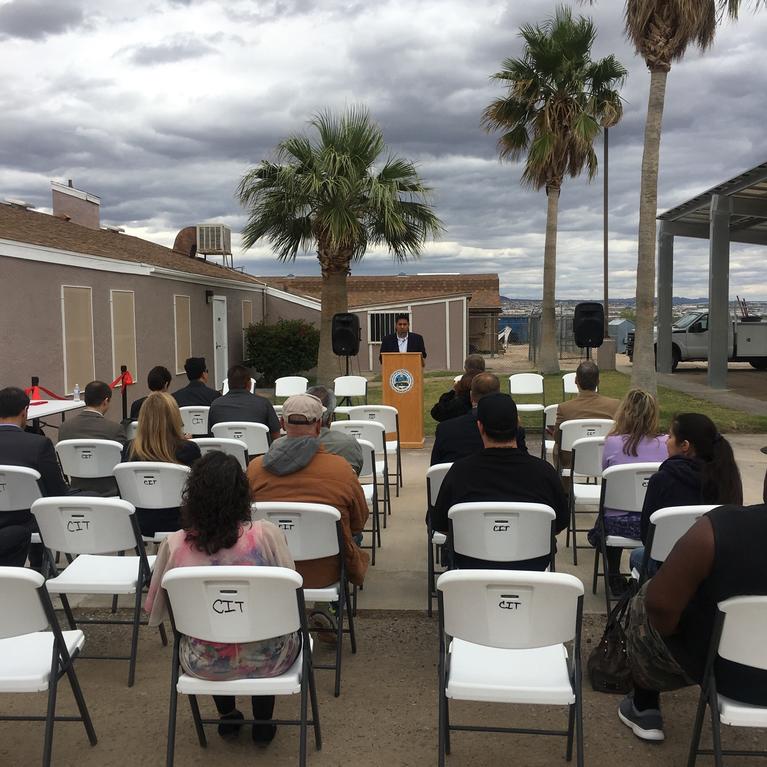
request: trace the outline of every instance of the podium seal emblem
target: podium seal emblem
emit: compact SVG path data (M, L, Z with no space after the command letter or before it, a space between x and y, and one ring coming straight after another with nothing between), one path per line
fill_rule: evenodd
M405 369L398 369L391 374L389 381L390 387L399 394L404 394L408 392L413 388L414 382L413 377L409 371Z

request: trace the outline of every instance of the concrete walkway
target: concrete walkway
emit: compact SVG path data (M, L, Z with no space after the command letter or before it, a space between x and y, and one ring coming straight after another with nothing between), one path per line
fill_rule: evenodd
M359 609L426 610L426 586L427 552L424 519L426 507L425 475L428 468L432 440L428 440L424 450L403 450L404 486L399 498L393 497L392 512L387 529L382 531L382 548L378 550L376 565L370 568L363 591L359 597ZM767 465L767 455L762 454L759 449L765 442L765 435L733 435L728 437L733 447L743 480L746 504L761 503L762 485ZM556 562L557 571L575 574L586 584L585 611L604 613L605 605L601 579L596 596L591 593L593 549L578 549L578 567L572 564L572 551L565 548L565 532L558 537L559 553ZM535 440L530 439L530 450L535 454ZM584 515L578 523L583 527L588 518ZM587 544L579 538L579 544Z

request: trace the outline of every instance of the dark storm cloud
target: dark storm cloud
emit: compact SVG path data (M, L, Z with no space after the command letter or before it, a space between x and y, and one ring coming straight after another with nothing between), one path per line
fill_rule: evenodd
M0 38L19 38L31 40L41 40L49 36L65 32L81 25L84 19L83 3L73 0L14 0L0 6Z
M420 261L400 266L386 252L369 252L354 274L436 271L498 271L504 295L540 296L546 193L519 186L523 163L499 163L495 140L480 128L481 110L504 90L488 80L506 57L520 55L519 25L544 19L552 10L551 2L504 3L478 17L475 6L449 1L433 12L434 25L413 23L411 16L431 5L407 6L384 2L374 6L313 0L229 4L222 11L209 3L177 0L161 8L154 0L133 12L149 32L162 22L177 35L166 41L133 27L121 55L106 54L110 66L77 68L75 56L58 57L60 65L27 84L8 83L0 92L0 196L22 197L39 206L50 206L49 179L68 179L102 198L102 221L136 230L167 245L180 228L203 220L223 220L232 226L236 242L246 218L233 194L243 172L271 154L278 142L290 133L305 131L313 113L363 103L382 127L390 150L415 161L447 229L439 242L428 244ZM660 161L659 208L669 208L767 157L759 95L767 91L767 75L758 58L767 24L745 19L702 57L693 52L669 74ZM594 56L614 54L629 68L623 121L610 132L610 238L612 295L634 294L640 171L649 74L623 36L621 15L613 3L575 10L594 16L599 29ZM558 296L590 298L601 291L602 195L601 145L597 142L601 174L590 184L583 178L565 180L560 200L558 248ZM679 239L676 246L675 293L706 293L707 242ZM234 258L253 274L319 273L315 253L301 254L294 264L278 264L266 242ZM746 247L733 252L732 287L752 285L763 251ZM215 79L203 85L164 65L215 51L206 61ZM257 55L277 33L284 35L295 55L278 62ZM190 30L205 26L207 51L193 41ZM194 84L195 100L185 95Z
M196 59L216 52L216 48L198 40L192 39L185 40L178 39L158 44L141 46L124 51L132 62L140 66L152 66L156 64L174 63L188 59Z

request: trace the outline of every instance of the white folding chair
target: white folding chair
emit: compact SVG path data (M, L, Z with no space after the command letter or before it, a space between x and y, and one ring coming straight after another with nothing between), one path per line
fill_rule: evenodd
M226 421L215 424L212 428L213 436L217 438L225 438L243 441L246 445L249 458L267 453L270 445L269 427L262 423Z
M248 447L245 442L239 439L235 439L216 437L211 438L196 438L192 440L199 446L202 455L215 451L219 451L236 458L244 472L247 467L247 461Z
M391 502L389 488L388 453L386 447L386 427L380 421L360 420L351 420L335 421L330 424L331 430L338 430L355 437L358 441L363 439L372 443L375 447L377 455L376 466L375 481L383 485L384 521L384 529L387 525L387 516L391 514Z
M0 465L0 512L24 511L30 509L33 502L42 496L38 482L41 476L36 470L27 467L8 465Z
M579 392L578 388L575 382L576 373L574 372L562 374L563 390L563 401L567 399L569 394L577 396Z
M181 415L183 423L184 432L192 436L207 436L209 432L208 425L209 406L189 406L180 408Z
M577 506L597 506L601 495L601 488L599 484L584 483L574 481L576 477L601 477L602 471L602 462L605 440L605 436L579 438L571 444L571 459L572 471L574 475L568 496L569 506L569 523L566 538L566 545L569 546L572 539L573 555L573 563L577 566L577 532L587 532L588 528L577 528L576 519L576 514L583 513L593 513L593 510L585 512Z
M570 761L575 740L578 767L583 765L583 734L580 648L583 601L583 583L570 574L490 570L454 570L441 575L437 583L440 614L439 699L439 766L444 767L446 754L450 753L450 730L557 735L567 738L566 759ZM568 728L558 731L523 728L451 724L449 712L449 699L532 705L568 706ZM571 640L574 646L569 656L565 644Z
M112 477L114 468L122 459L123 445L117 441L96 439L72 439L58 442L55 446L56 453L64 473L70 478L97 478Z
M431 618L433 610L433 600L437 598L435 582L436 575L435 566L435 560L439 561L439 554L447 539L445 533L434 531L431 524L431 514L436 502L444 478L452 466L452 462L432 465L428 470L426 476L427 506L426 522L427 528L427 613Z
M229 389L228 378L225 378L223 382L222 391L222 395L228 394ZM251 394L255 393L255 388L256 382L254 378L250 378L250 385L249 390Z
M718 603L718 609L701 688L688 759L688 767L694 767L698 754L714 755L716 767L722 767L722 756L758 756L767 757L767 751L724 750L721 743L721 724L738 727L767 728L767 707L746 703L718 693L715 669L718 657L762 672L767 671L767 595L733 597ZM713 749L699 749L702 726L707 706L710 712L712 731Z
M371 548L371 566L375 566L376 556L376 548L381 548L380 515L380 511L377 484L375 480L375 467L376 457L374 444L366 440L358 440L363 456L363 463L359 480L367 503L371 509L371 529L365 528L362 533L371 533L371 546L361 545L361 548Z
M183 489L191 469L184 465L159 462L126 462L117 465L114 470L121 497L140 509L163 509L180 507ZM145 541L159 543L170 531L157 531L153 537L144 537Z
M147 557L135 516L134 506L127 501L115 498L97 498L84 496L45 497L34 502L32 508L45 546L77 556L59 575L52 560L50 565L54 576L47 581L48 593L59 595L71 629L75 630L77 623L68 601L68 594L123 594L135 596L132 620L79 619L79 623L102 624L128 624L132 626L131 648L129 656L83 656L94 658L114 660L129 660L128 687L134 683L143 588L149 585L155 557ZM112 552L124 552L134 550L138 556L117 556ZM160 633L163 644L167 644L164 627L160 626Z
M356 654L356 637L344 553L344 542L340 512L334 508L323 504L282 502L256 502L251 505L253 520L265 519L273 523L284 532L291 553L296 563L333 556L338 557L340 577L336 584L323 588L303 588L304 599L309 602L337 603L336 650L335 664L314 665L316 669L335 670L335 683L334 694L337 698L340 693L343 637L344 632L349 634L352 654ZM344 609L346 611L349 627L344 629ZM324 629L312 629L319 632Z
M0 465L0 512L26 511L30 509L33 502L42 496L38 482L41 476L36 470L26 467L7 465ZM31 537L31 543L40 543L39 533L33 533Z
M349 420L362 420L377 421L383 424L386 430L386 455L396 456L396 469L395 486L397 498L399 495L399 490L403 485L400 439L398 411L395 407L383 405L352 406L348 410Z
M82 721L91 746L98 742L73 664L85 642L82 630L61 631L42 574L19 567L0 567L0 646L0 693L22 693L48 692L47 716L0 715L0 721L45 721L45 728L42 765L47 767L51 764L54 723L58 721ZM66 674L79 712L79 716L56 716L58 681ZM6 748L12 742L12 738L5 737ZM7 758L12 759L4 746ZM19 732L16 737L27 737Z
M606 437L614 425L614 421L610 419L592 418L584 419L571 419L560 424L559 447L557 454L557 470L561 477L568 477L572 475L571 468L563 465L563 453L571 453L573 444L576 440L593 437Z
M544 412L546 436L545 441L545 458L553 462L554 454L554 450L556 443L555 439L547 437L553 433L556 422L558 408L558 404L553 404L545 407Z
M453 553L493 563L519 562L549 556L549 569L554 570L556 512L548 505L536 503L503 502L475 502L454 504L448 511Z
M541 433L541 459L545 458L545 408L544 379L542 375L531 373L521 373L509 376L509 392L513 399L519 396L540 396L541 403L522 403L515 401L519 414L530 413L539 415L541 420L540 425L536 427Z
M333 390L339 404L345 399L348 406L352 405L352 398L362 398L364 403L367 404L367 389L368 383L366 378L362 376L349 375L334 378Z
M276 379L275 384L275 397L288 397L299 394L305 393L308 385L308 379L302 376L287 376Z
M597 524L600 540L600 548L595 550L592 592L596 594L600 555L602 560L606 603L606 610L609 615L611 601L615 601L618 597L611 597L608 580L607 557L607 547L630 549L642 547L642 540L613 535L606 535L604 518L606 508L623 513L632 512L637 514L641 513L647 488L650 478L659 468L660 462L643 462L609 467L603 471Z
M137 431L138 423L137 421L132 421L127 423L125 427L126 439L126 443L131 441L135 439Z
M305 766L307 726L313 725L317 751L321 749L321 735L310 640L307 629L301 575L287 568L260 566L200 566L175 568L164 574L162 585L167 592L174 634L166 765L170 767L174 764L178 693L188 695L199 743L203 748L208 744L202 725L220 723L219 719L202 719L197 700L197 695L248 696L276 696L300 694L300 718L296 720L278 720L280 725L299 725L299 766ZM292 667L277 677L232 679L228 681L212 681L190 676L182 671L179 660L179 649L182 636L189 636L203 641L227 644L244 644L296 632L301 632L302 649ZM308 699L311 700L312 717L308 717ZM246 720L241 724L253 724L255 720Z
M676 543L695 523L702 516L716 507L715 505L690 505L686 506L666 507L656 511L650 516L649 525L643 559L640 570L636 573L632 572L632 577L636 578L641 586L647 578L648 565L651 559L661 563L665 561Z

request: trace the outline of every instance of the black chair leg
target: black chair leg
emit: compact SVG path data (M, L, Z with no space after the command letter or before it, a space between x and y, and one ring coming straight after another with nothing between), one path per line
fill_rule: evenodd
M308 665L308 681L311 706L316 749L321 751L322 745L322 741L320 724L319 711L317 700L317 696L313 665L310 661Z
M66 672L84 727L90 743L92 746L97 744L97 738L87 706L75 672L70 659Z
M701 688L695 718L687 764L688 767L695 767L705 713L706 705L706 696L703 688Z
M190 706L192 713L193 719L199 742L201 747L207 747L207 741L202 722L198 702L195 695L190 695L189 698Z
M50 767L52 755L53 731L55 721L55 717L57 690L57 673L52 671L49 681L48 698L45 725L43 761L43 767ZM54 652L58 652L54 647Z
M137 656L139 627L140 627L141 599L141 589L137 587L135 598L131 643L131 647L129 665L128 686L132 687L135 680L135 672Z

